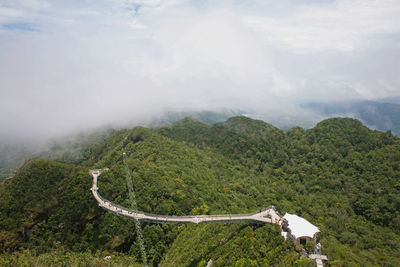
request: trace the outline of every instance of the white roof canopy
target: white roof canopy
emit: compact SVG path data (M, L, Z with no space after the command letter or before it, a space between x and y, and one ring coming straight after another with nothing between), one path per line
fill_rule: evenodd
M296 236L294 237L296 238L304 236L307 237L313 238L315 234L315 233L320 232L319 228L315 226L309 222L307 220L296 215L291 215L293 214L286 213L283 218L287 220L288 222L288 226L291 230L292 235Z

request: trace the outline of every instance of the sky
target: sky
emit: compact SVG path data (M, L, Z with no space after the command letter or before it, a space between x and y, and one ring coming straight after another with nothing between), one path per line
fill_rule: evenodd
M136 123L166 111L240 109L256 114L309 115L297 105L309 101L338 101L387 98L400 95L400 0L244 0L240 1L144 0L67 0L0 0L0 137L49 137L108 124Z

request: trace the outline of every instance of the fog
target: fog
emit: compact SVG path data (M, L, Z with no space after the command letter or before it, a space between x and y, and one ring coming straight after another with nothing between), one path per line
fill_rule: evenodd
M148 121L169 111L242 110L271 121L285 119L292 122L298 120L316 121L321 118L300 108L300 103L308 101L333 101L386 98L400 95L400 3L396 0L310 0L250 1L116 0L108 1L2 0L0 4L0 140L46 139L107 125L131 126Z

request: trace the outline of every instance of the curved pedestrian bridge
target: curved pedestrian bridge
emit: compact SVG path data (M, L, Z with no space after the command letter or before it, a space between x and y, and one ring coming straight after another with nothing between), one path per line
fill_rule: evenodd
M273 206L265 208L253 213L247 214L235 214L213 215L204 215L182 216L170 216L146 213L139 211L135 212L127 208L119 206L100 196L98 192L98 177L101 173L101 170L91 170L90 172L93 177L93 181L91 190L100 207L108 211L127 218L156 223L176 223L189 224L212 223L242 222L265 223L281 223L281 219Z

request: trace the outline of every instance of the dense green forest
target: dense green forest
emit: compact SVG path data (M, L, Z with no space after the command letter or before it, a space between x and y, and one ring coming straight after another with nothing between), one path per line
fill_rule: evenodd
M0 184L0 266L109 266L140 266L141 260L133 222L106 212L99 208L89 189L92 181L88 169L108 167L109 171L104 172L99 178L99 193L104 197L129 208L122 153L126 152L129 157L139 209L147 212L172 215L236 213L250 212L273 204L281 213L295 213L319 227L323 253L329 256L331 266L400 266L400 139L387 132L372 131L353 119L339 118L324 120L308 131L297 126L286 132L264 122L242 117L234 117L211 126L187 117L167 127L148 129L140 127L115 132L105 140L85 147L79 154L81 159L77 162L32 158L19 169L14 177ZM205 266L211 258L216 266L313 266L309 260L301 259L291 242L283 240L277 225L225 224L187 226L143 223L142 227L149 261L152 266Z

